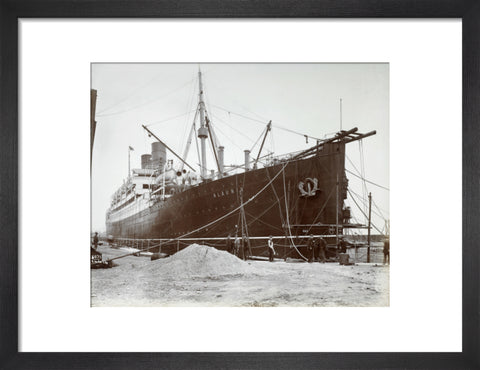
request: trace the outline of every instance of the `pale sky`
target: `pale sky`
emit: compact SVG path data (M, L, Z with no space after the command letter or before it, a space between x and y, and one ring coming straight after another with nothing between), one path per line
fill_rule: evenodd
M273 151L278 155L309 148L314 144L313 139L306 143L305 137L280 129L284 128L321 139L340 130L340 99L342 99L342 128L346 130L357 127L362 134L376 129L377 134L363 140L362 146L358 141L347 145L346 169L356 174L363 169L366 179L389 189L389 64L92 64L92 87L98 91L96 115L97 124L92 163L92 228L96 231L105 231L105 213L109 206L111 196L128 175L128 146L135 148L131 155L131 168L140 168L140 155L150 153L152 140L141 126L145 125L178 154L182 155L192 123L198 98L198 68L201 68L207 110L221 145L225 146L225 164L243 164L243 149L250 149L257 142L251 154L256 157L261 141L256 142L270 119L273 126L262 152ZM361 180L347 172L350 190L360 196L354 199L360 204L365 190L373 195L372 221L381 231L384 227L384 218L389 219L389 191L368 183L364 190ZM349 196L347 201L357 222L366 223L365 218ZM194 142L186 161L197 169L198 158ZM217 168L209 148L207 163L209 169ZM178 163L173 155L167 151L167 157Z

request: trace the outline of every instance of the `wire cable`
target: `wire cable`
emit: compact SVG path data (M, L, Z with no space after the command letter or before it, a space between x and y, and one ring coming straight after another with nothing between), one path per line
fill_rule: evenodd
M367 219L368 221L368 216L366 215L358 204L355 200L352 194L352 192L351 194L349 189L348 192L351 196L351 198L357 206L362 213ZM380 234L384 235L376 226L372 221L371 224Z
M242 114L238 113L232 111L216 105L212 105L212 106L224 111L241 117L263 125L267 125L269 123L264 121L263 121L250 117L246 116ZM275 128L276 127L283 130L303 137L307 137L316 140L321 140L321 139L295 131L279 125L275 124Z
M291 228L289 220L289 214L287 200L286 192L285 177L285 173L283 170L283 185L284 193L285 207L285 211L287 224L288 234L290 238L291 242L291 243L299 255L306 261L309 260L304 256L303 256L296 246L291 233Z
M95 116L100 117L105 117L117 115L129 112L145 106L153 103L157 101L165 98L173 94L182 89L186 86L192 82L192 80L189 80L188 82L181 86L161 96L139 104L129 108L126 108L122 110L110 113L104 114L98 114Z
M195 112L195 110L191 110L184 113L174 116L157 121L155 121L147 125L144 126L149 127L156 125L170 121L174 119L188 115L193 112Z
M347 169L345 169L345 171L364 181L368 183L376 186L388 191L391 190L388 188L373 182L361 177L362 176L357 175L351 171L350 171Z
M113 108L126 101L136 94L139 91L150 85L153 82L163 75L164 74L158 74L158 75L151 79L146 83L132 90L132 92L106 108L103 109L96 113L98 114L102 114L107 111Z

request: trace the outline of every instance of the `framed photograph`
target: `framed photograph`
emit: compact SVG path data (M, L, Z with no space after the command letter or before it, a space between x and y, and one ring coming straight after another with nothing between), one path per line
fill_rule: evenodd
M92 95L95 100L95 132L92 156L92 234L93 239L92 306L126 306L303 307L385 307L389 305L389 194L388 63L147 63L92 63ZM376 182L366 179L360 169L367 171L364 162L372 166L368 173ZM136 81L147 81L132 95ZM112 273L109 265L115 265L117 272L123 271L124 277ZM133 278L132 265L144 278ZM145 124L132 124L132 117ZM375 200L367 207L374 192Z
M414 9L399 1L373 9L366 3L334 5L328 2L277 5L227 2L199 4L188 3L109 4L27 3L21 1L2 3L2 169L2 235L1 368L162 368L478 368L478 254L474 240L478 209L477 105L478 6L473 2L418 2Z

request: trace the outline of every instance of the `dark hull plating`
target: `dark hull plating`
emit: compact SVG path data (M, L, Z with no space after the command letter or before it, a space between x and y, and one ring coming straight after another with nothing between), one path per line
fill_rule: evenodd
M187 238L223 238L230 234L233 238L237 230L240 235L241 225L239 210L211 226L190 234L189 233L223 216L240 206L242 197L244 204L280 173L267 188L244 206L249 237L284 236L288 234L287 224L291 224L291 232L294 237L307 233L320 234L332 234L332 226L343 219L343 202L346 197L347 181L344 174L345 145L341 143L330 143L312 157L288 162L282 174L283 163L207 182L177 193L164 201L160 200L148 208L118 222L110 222L107 216L107 233L115 238L152 239L179 238L188 233ZM284 240L276 239L276 250L280 257L298 257L296 251ZM259 256L268 256L265 240L251 239L251 254ZM300 190L301 182L306 183L307 179L316 179L318 189L307 196ZM162 252L173 253L186 244L174 242L162 246ZM305 239L296 239L301 253L306 254ZM207 242L220 249L225 249L225 241ZM307 185L303 185L302 190L308 191ZM337 189L337 178L340 184Z

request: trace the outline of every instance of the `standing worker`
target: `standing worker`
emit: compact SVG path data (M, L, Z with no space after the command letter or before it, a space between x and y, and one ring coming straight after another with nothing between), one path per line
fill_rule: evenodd
M240 247L240 241L237 234L235 235L234 246L234 256L235 254L238 258L238 255Z
M387 238L386 240L385 238L383 250L384 255L384 259L383 264L388 264L390 263L389 252L389 239Z
M314 250L314 243L313 236L310 234L307 245L308 255L308 262L312 262Z
M319 258L320 262L325 263L326 257L326 242L324 238L322 236L319 240L318 244L319 246Z
M93 238L93 241L94 249L97 250L99 240L98 237L98 232L95 232L95 234Z
M347 251L347 244L348 244L344 237L342 237L340 243L340 252L342 253L346 253Z
M226 251L230 253L233 253L232 242L231 238L231 234L228 234L226 241Z
M269 252L269 261L272 262L273 262L275 253L274 247L273 240L272 236L270 234L268 242Z
M246 260L248 259L248 241L246 236L243 236L242 243L243 255L243 259Z
M314 238L313 245L313 260L314 262L318 260L319 258L319 238Z

